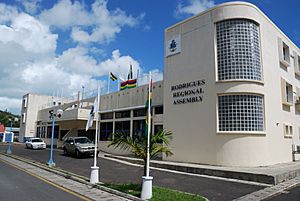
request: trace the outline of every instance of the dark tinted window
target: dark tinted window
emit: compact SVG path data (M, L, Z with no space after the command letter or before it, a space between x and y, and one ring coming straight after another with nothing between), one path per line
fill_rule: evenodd
M130 116L130 110L126 111L116 112L115 115L116 118L129 118Z

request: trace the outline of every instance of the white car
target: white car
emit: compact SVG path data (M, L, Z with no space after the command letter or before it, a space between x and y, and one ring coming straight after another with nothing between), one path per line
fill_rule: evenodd
M46 143L40 138L31 138L27 141L26 142L26 148L37 149L45 149L46 147Z

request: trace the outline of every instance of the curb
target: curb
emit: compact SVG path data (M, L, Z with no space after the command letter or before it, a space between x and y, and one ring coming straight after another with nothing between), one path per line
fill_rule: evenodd
M79 182L92 187L92 188L96 188L116 195L119 196L135 201L143 201L143 200L137 197L106 187L101 185L102 184L104 183L100 182L96 184L92 184L88 182L89 180L88 178L63 170L53 167L55 168L50 168L44 164L17 156L15 155L9 154L11 155L4 153L0 153L1 154L7 157L8 157L24 162L42 169L53 173L64 177L67 179L70 179L74 181Z
M260 174L256 174L245 172L237 172L226 170L210 169L206 168L194 167L189 167L181 165L165 164L157 163L154 161L150 161L151 168L152 167L164 169L171 170L188 173L201 175L205 175L218 177L230 179L235 179L239 180L255 182L264 184L273 185L280 183L275 181L277 180L271 175ZM143 161L139 159L113 155L109 154L104 154L104 157L116 159L128 162L133 164L137 164L142 165Z

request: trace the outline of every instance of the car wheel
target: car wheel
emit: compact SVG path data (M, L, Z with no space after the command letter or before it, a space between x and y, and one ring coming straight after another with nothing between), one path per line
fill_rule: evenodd
M64 155L68 155L68 152L65 147L63 150L63 153Z
M31 149L33 149L33 146L31 144Z
M80 156L81 156L79 151L77 150L75 150L75 154L76 158L80 158Z

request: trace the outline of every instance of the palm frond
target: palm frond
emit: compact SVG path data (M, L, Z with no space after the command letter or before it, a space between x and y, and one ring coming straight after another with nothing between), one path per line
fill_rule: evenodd
M113 139L108 146L109 147L113 146L115 149L118 148L124 150L129 150L136 156L145 160L147 156L147 136L145 135L133 137L123 132L119 132L114 134L114 138ZM152 158L156 156L160 153L162 153L166 155L166 156L170 156L174 154L171 151L168 147L172 138L172 132L166 130L162 130L150 136L150 143L149 147L150 151L150 158Z

